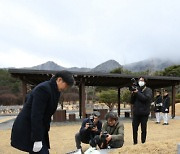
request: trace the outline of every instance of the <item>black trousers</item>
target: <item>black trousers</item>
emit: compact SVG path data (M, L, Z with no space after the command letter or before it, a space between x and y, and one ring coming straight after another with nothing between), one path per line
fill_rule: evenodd
M138 143L137 139L138 135L138 129L140 123L141 125L141 142L144 143L145 143L146 139L147 131L147 123L149 115L133 115L132 127L133 129L133 140L134 144L137 144Z
M95 138L90 141L90 145L93 147L96 147L98 145L100 149L107 149L109 145L111 148L121 148L123 146L124 142L125 141L118 141L120 140L112 141L112 140L107 144L108 143L104 143L104 142L100 136L101 135L97 135L94 137Z
M83 141L82 140L79 132L75 134L75 140L77 149L80 149L81 147L81 142L87 144L89 144L89 141L91 140Z

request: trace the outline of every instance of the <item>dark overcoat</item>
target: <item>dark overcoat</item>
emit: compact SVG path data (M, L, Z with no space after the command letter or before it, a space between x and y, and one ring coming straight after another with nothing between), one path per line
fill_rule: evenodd
M55 79L51 79L51 80L43 82L36 86L29 95L25 103L23 108L15 120L15 121L12 128L11 137L11 145L16 148L20 150L28 152L32 151L33 145L35 141L41 141L49 148L50 148L48 131L50 130L50 124L52 115L54 114L57 108L58 103L60 95Z
M167 95L163 97L163 101L162 112L165 113L169 113L170 99L171 98Z
M160 95L156 96L155 101L155 107L154 111L157 112L161 112L162 110L162 97L163 96Z
M150 106L152 99L152 90L149 88L147 87L142 90L140 88L139 90L137 93L133 93L131 96L131 104L133 104L133 115L149 115L150 111Z

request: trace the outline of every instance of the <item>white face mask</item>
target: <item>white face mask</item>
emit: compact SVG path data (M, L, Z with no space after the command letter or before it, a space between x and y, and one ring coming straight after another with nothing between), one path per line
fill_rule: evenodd
M138 83L140 87L144 86L145 84L145 82L143 81L139 81Z

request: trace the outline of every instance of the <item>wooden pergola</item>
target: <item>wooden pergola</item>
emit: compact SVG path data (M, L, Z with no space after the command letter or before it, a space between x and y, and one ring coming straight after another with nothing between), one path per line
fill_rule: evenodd
M136 78L136 80L139 76L121 74L103 73L83 72L72 72L75 80L76 81L75 85L79 87L79 114L80 118L82 117L86 117L85 102L85 86L96 86L113 87L117 87L118 91L118 115L120 115L120 89L124 87L129 87L131 84L131 78ZM59 71L41 70L20 69L9 69L9 73L14 77L19 79L22 81L23 97L24 99L27 93L27 86L28 84L32 85L36 85L51 78L53 74L57 73ZM168 87L172 87L172 108L171 115L173 119L175 116L175 96L176 90L175 86L180 84L180 77L154 76L143 76L148 79L147 86L151 88L153 91L156 89Z

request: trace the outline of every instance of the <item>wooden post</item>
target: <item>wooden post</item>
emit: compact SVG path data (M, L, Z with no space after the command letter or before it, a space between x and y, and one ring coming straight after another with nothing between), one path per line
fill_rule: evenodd
M85 108L85 82L83 78L82 78L79 88L79 104L80 102L79 107L80 110L79 113L80 119L81 117L85 118L86 117Z
M24 105L25 101L25 100L27 92L27 83L26 82L22 80L22 88L23 98L24 99L22 100Z
M83 118L86 118L86 114L85 105L86 107L85 100L85 81L83 77L82 81L82 85L81 83L82 89L82 97L81 95L82 99L82 105L81 103L82 107L81 105L82 109L82 114Z
M173 119L175 116L175 94L176 92L174 84L172 87L172 102L171 115Z
M120 88L118 88L118 115L120 118Z
M154 106L150 105L152 106L150 106L151 118L155 118L155 115ZM155 90L153 88L152 90L152 99L154 102L154 94ZM152 102L151 101L151 103L152 103Z
M82 87L80 83L79 88L79 114L80 120L82 117L82 113L81 115L82 111L81 107L82 101Z
M66 121L66 110L56 110L56 111L53 116L53 121L55 122L59 122Z

